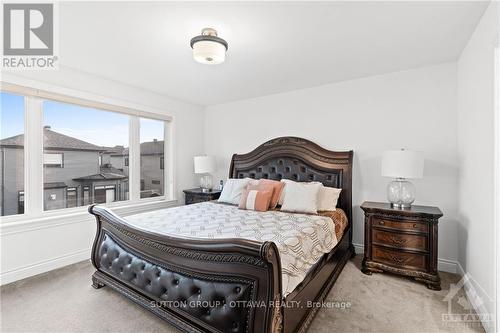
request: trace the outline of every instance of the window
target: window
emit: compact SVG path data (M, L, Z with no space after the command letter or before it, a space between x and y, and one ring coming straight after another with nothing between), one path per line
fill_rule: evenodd
M63 167L63 163L64 157L63 153L44 153L43 159L44 161L44 166L47 167L58 167L62 168Z
M95 187L94 192L95 203L110 203L115 201L115 187L116 186L113 185L109 186L99 186Z
M82 204L85 206L90 204L91 203L90 192L90 186L83 186L83 194L82 196L83 200Z
M128 186L119 186L128 180L128 174L119 163L120 159L111 158L123 152L129 141L129 116L121 114L59 102L49 101L43 101L44 129L44 206L46 210L68 208L91 204L93 199L95 203L106 203L128 199ZM83 187L83 200L78 200L78 190ZM90 187L94 187L94 194L90 195ZM61 149L65 154L56 151ZM53 167L63 168L57 170ZM117 185L120 191L116 191Z
M46 216L43 212L72 208L79 212L85 210L76 208L96 203L116 203L128 200L133 204L142 198L161 197L156 200L165 200L165 194L173 193L173 180L170 173L164 170L170 170L169 150L164 150L172 144L165 135L169 126L170 119L160 113L154 114L135 109L90 100L87 93L85 99L52 93L42 90L2 82L0 99L0 216L8 216L1 221L10 222L26 219L34 220ZM30 170L29 178L24 170ZM129 150L129 144L134 148Z
M23 96L13 94L1 91L0 96L0 189L0 216L20 214L24 214L24 118L25 100Z
M142 118L140 118L140 154L141 166L140 170L141 186L141 198L160 196L164 194L164 171L163 167L164 151L165 141L164 143L165 122L157 120Z
M66 192L66 200L67 204L66 207L69 208L76 207L78 206L77 189L78 188L73 187L71 188L67 188Z

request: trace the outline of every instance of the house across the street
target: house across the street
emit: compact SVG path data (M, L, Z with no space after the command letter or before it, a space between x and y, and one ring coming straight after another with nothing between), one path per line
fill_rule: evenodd
M44 126L44 152L43 156L44 172L44 210L49 210L74 207L96 203L106 203L117 201L127 200L129 191L129 159L128 148L122 146L106 147L95 145L54 131L48 126ZM0 171L0 188L1 216L24 213L24 134L0 140ZM151 142L145 142L141 144L141 197L159 196L163 194L163 146L163 141L155 140Z

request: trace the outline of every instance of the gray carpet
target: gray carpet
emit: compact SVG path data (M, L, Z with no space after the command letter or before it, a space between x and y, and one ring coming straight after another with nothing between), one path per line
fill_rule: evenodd
M93 269L89 262L83 262L10 284L1 288L1 332L8 332L157 332L179 332L168 324L108 288L96 290L90 286L90 279ZM459 276L441 272L443 290L438 292L429 290L423 285L410 280L386 274L363 275L359 269L361 256L359 255L347 264L329 295L327 301L350 303L350 307L342 308L324 308L320 310L308 332L478 332L485 332L480 325L460 325L446 326L442 319L442 315L448 312L448 304L442 300L448 292L450 283L457 283ZM466 306L463 290L455 296L451 305L453 313L463 313Z

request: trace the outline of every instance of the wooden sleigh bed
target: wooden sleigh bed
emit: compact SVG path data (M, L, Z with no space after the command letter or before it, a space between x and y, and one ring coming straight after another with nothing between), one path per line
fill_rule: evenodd
M93 205L88 211L96 217L97 231L92 250L91 260L96 269L92 279L94 288L108 286L182 330L188 332L306 332L320 306L304 306L309 302L320 302L324 300L349 258L355 254L352 242L352 151L342 152L328 151L305 139L294 137L283 137L266 142L248 154L233 155L229 174L230 178L266 178L278 180L284 178L300 181L320 181L326 186L343 188L337 205L344 210L348 218L348 225L334 249L325 255L315 264L301 283L284 298L282 292L280 259L277 247L273 242L259 242L243 239L191 239L161 235L135 227L105 208ZM206 302L192 305L183 302L192 295L209 295ZM168 288L176 288L177 299L167 299ZM219 307L230 299L232 306ZM157 284L152 288L153 279Z

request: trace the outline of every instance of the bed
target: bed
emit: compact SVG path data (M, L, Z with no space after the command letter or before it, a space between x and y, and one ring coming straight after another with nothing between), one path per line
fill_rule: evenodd
M265 142L250 153L232 156L229 174L230 178L279 179L284 178L299 181L319 181L325 186L343 188L337 206L348 222L338 234L320 254L312 259L305 255L302 261L306 262L299 279L289 279L286 273L293 258L286 254L283 243L268 240L264 237L246 237L244 232L231 237L229 232L237 221L263 217L247 211L238 212L237 208L215 203L198 204L191 211L199 210L198 215L185 216L185 211L180 208L123 219L104 207L94 205L89 207L89 212L96 216L97 230L92 249L91 260L96 269L92 279L94 288L110 287L183 331L194 332L306 332L320 306L309 306L324 300L348 259L355 254L352 242L352 151L340 152L329 151L305 139L294 137L282 137ZM168 230L173 221L192 221L196 228L196 216L208 216L208 211L215 217L225 214L227 223L214 222L214 231L207 231L201 236L188 227ZM330 217L303 215L301 221L324 227L324 221ZM268 212L267 219L274 218L278 214L285 219L290 217L280 212ZM156 226L169 219L166 232Z

